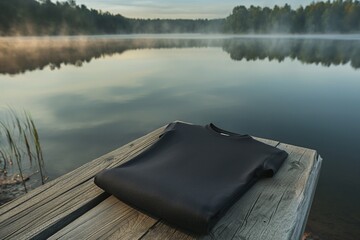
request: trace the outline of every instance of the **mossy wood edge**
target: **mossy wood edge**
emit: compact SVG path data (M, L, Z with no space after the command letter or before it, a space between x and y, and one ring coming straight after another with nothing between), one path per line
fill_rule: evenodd
M315 150L308 149L261 138L256 139L270 145L275 146L288 152L289 156L276 175L272 178L260 180L233 206L214 228L209 235L200 237L187 234L168 225L160 219L154 219L130 207L113 197L105 193L93 183L93 177L101 170L117 166L129 160L156 142L166 126L162 126L154 131L84 165L67 174L55 179L19 198L0 207L0 239L83 239L87 238L96 239L227 239L301 239L316 187L322 160Z

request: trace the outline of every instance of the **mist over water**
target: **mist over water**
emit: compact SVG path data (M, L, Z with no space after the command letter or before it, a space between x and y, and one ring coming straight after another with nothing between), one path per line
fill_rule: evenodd
M308 223L308 227L324 239L355 239L359 236L360 214L359 203L360 163L357 152L360 132L360 113L358 109L360 102L360 35L200 35L136 35L108 36L0 38L0 116L8 105L20 110L25 109L31 113L39 129L48 174L53 179L154 129L177 119L198 124L214 123L227 130L281 141L287 143L316 149L324 159L322 171Z
M12 75L49 67L53 70L59 68L63 65L72 65L81 67L84 62L89 62L93 59L119 54L129 50L144 49L196 48L221 47L234 60L250 60L265 59L279 61L289 58L310 64L320 64L325 66L349 64L356 69L360 68L360 47L358 43L360 35L261 35L201 35L166 34L162 35L120 35L104 36L46 37L34 37L20 38L14 37L0 38L0 73ZM11 48L11 54L8 53Z

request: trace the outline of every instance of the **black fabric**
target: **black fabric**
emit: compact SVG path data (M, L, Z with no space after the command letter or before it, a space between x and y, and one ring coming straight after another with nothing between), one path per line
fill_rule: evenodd
M286 152L276 148L257 141L248 135L235 134L221 129L211 124L204 126L193 125L180 122L169 124L156 143L136 157L116 168L105 170L96 175L95 182L101 188L134 207L150 215L164 220L172 225L194 233L201 234L208 233L212 227L233 203L250 187L260 178L271 176L277 171L287 156Z

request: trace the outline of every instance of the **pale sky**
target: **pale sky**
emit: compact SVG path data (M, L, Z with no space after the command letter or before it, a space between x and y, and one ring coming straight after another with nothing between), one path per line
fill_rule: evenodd
M234 7L240 5L251 6L249 5L267 6L271 7L275 5L283 5L286 3L290 4L294 9L301 5L305 5L309 4L315 0L256 0L252 1L246 0L76 0L78 5L83 4L90 8L96 9L104 11L108 11L115 14L118 13L126 17L135 18L186 18L190 19L203 18L223 18L229 15Z

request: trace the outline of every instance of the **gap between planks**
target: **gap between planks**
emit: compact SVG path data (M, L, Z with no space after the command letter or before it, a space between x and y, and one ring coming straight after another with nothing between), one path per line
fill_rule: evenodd
M129 207L113 197L105 198L98 201L99 205L89 207L89 211L81 213L73 219L78 218L70 224L64 222L62 227L61 222L77 210L69 208L68 204L73 204L69 198L62 199L62 194L73 191L81 191L87 188L93 194L90 198L94 199L103 193L96 192L92 181L93 176L102 169L116 166L130 159L154 143L165 127L164 126L140 138L73 171L35 190L0 209L0 226L2 230L9 217L8 225L20 219L25 231L27 224L33 227L31 222L21 219L38 208L27 207L28 201L35 201L41 199L43 194L56 189L58 185L67 185L53 199L65 201L65 205L60 205L57 211L52 213L59 217L56 221L52 220L39 223L37 227L28 232L27 237L40 236L44 237L52 235L52 239L77 239L86 237L104 239L102 238L117 239L152 239L153 237L169 239L191 239L196 237L184 233L168 226L161 221L147 216ZM211 234L202 238L207 239L211 238L226 239L230 238L242 239L249 236L249 227L253 228L258 225L263 225L256 217L256 212L261 213L258 203L265 203L262 198L267 195L251 193L251 188L227 213L220 222L216 225ZM280 143L276 141L253 137L267 144L286 149L294 159L287 165L288 169L301 169L301 159L307 151L315 151ZM260 214L261 221L276 219L276 213L287 194L283 193L275 205L275 212L267 210ZM257 182L254 187L261 189L267 188L268 180ZM72 176L81 173L87 170L89 171L76 184L72 183L77 179ZM99 221L96 214L105 214L108 223ZM251 202L250 207L246 212L242 212L243 205L246 201ZM263 230L260 235L252 234L264 240L261 236L270 236L267 231ZM308 202L311 202L316 183L315 183L312 190L308 191L310 195ZM305 205L306 214L300 220L305 221L310 207ZM63 217L57 215L64 209L68 210ZM52 231L47 230L60 222L60 225ZM317 178L319 173L313 170L313 178ZM102 168L93 169L100 161ZM113 214L118 210L122 209L122 214ZM25 237L16 235L5 235L11 237ZM87 205L80 200L79 206ZM39 206L43 211L49 208ZM3 233L0 229L0 238L5 239L1 237ZM296 233L304 230L292 231ZM247 196L247 200L242 199ZM89 188L88 184L93 185ZM54 234L57 230L61 230ZM319 170L321 165L320 160Z

